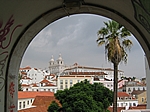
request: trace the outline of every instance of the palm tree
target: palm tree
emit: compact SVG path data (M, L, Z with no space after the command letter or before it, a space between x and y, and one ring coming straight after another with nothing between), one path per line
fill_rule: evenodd
M121 61L127 62L127 56L128 56L126 51L129 50L129 52L132 45L133 45L132 41L126 38L127 37L131 35L131 33L122 25L113 20L106 22L104 22L105 27L103 27L97 32L98 38L97 40L98 46L105 45L105 53L108 59L108 61L112 62L114 67L114 93L113 108L113 112L117 112L117 99L118 83L118 66Z

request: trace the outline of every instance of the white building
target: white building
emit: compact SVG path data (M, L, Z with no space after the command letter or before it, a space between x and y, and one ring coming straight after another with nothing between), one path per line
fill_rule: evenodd
M144 91L142 90L147 90L146 86L147 85L136 81L129 81L127 82L126 83L124 87L123 87L125 91L129 94L130 94L135 90L139 90Z
M104 72L106 74L108 75L104 75L103 78L105 78L109 80L112 80L113 82L114 78L114 70L110 68L101 68L91 67L85 66L81 66L76 63L70 66L66 66L64 63L63 59L62 58L60 54L58 60L55 61L53 57L53 55L49 63L50 65L49 64L49 69L51 74L56 74L57 76L60 75L66 75L70 72ZM121 76L122 77L124 76L124 72L120 70L118 70L118 80L121 80Z
M49 74L51 73L47 70L43 70L29 67L24 67L26 68L20 68L21 78L20 82L22 85L22 90L25 91L50 91L55 93L57 92L56 79L56 75L54 74Z
M117 97L117 107L126 107L124 108L129 109L129 107L136 107L138 104L138 100L131 97L131 95L130 95L125 92L118 92Z

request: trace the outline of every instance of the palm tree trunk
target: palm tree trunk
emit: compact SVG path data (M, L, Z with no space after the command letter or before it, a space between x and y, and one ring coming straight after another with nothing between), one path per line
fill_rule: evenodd
M116 63L114 63L114 86L113 84L114 90L114 94L113 99L114 97L113 104L113 112L117 112L117 99L118 85L118 64Z

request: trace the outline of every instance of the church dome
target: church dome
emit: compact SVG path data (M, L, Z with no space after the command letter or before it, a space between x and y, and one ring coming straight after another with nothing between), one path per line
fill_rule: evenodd
M59 56L58 61L62 61L62 58L60 53Z
M54 62L53 56L52 55L50 62Z

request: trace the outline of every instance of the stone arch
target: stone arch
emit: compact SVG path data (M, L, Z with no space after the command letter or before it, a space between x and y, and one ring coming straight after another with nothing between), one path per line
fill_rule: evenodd
M109 1L102 2L97 0L95 3L90 0L91 1L86 3L86 2L79 7L78 6L72 7L63 7L62 5L63 1L59 1L58 4L59 4L58 6L56 2L54 2L54 6L50 5L50 8L46 11L44 11L36 16L36 17L32 18L31 22L25 25L24 29L19 32L17 32L17 36L13 38L14 42L12 46L10 47L9 52L10 50L9 55L7 59L8 60L4 62L5 66L0 70L6 71L4 72L5 78L2 77L1 80L6 80L1 83L4 83L3 87L1 87L4 91L0 91L0 95L4 96L2 100L1 98L0 104L2 104L0 107L2 110L2 112L5 112L10 111L11 108L13 111L17 111L17 94L15 94L17 91L17 76L14 74L18 74L18 71L20 66L21 60L25 51L29 44L36 35L39 32L45 27L51 23L63 17L75 14L81 14L86 13L99 15L107 17L113 19L117 21L126 27L132 32L143 48L147 57L148 61L149 62L150 62L150 58L149 49L150 49L148 36L149 36L149 29L144 28L138 19L137 18L137 21L135 16L137 12L134 10L136 10L135 6L133 2L135 1L136 3L136 0L132 0L132 3L128 1L125 4L116 0L114 3L110 4L106 3ZM121 9L124 8L116 5L119 5L118 2L122 5L121 6L125 5L129 5L130 8L127 11ZM14 96L11 96L10 91L10 87L14 87L14 93L13 91L12 91ZM128 11L131 11L130 15L127 14ZM44 3L40 5L47 5L45 4ZM19 14L18 13L18 18L20 18ZM2 41L0 41L1 43L2 45Z

